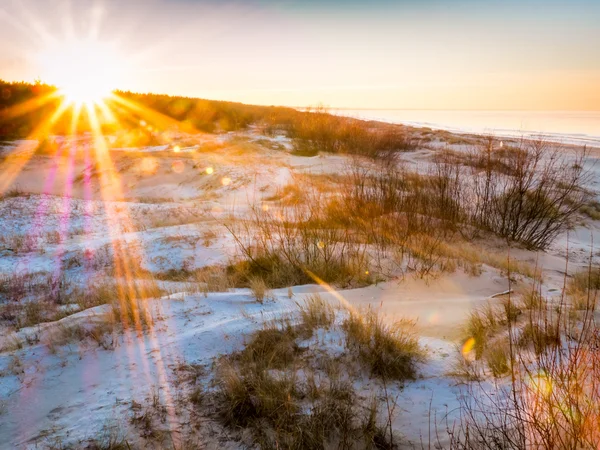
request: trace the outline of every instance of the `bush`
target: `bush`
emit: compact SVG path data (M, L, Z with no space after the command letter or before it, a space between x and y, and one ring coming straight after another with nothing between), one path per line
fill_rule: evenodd
M470 207L466 204L474 223L478 226L532 249L545 249L559 233L567 229L584 204L585 192L583 188L591 173L584 170L582 162L586 155L585 149L573 161L562 150L551 147L544 141L523 141L520 147L507 151L495 151L492 139L478 150L476 156L481 162L472 176L474 188Z
M239 255L238 261L229 265L229 273L243 285L248 285L259 277L269 286L274 288L318 282L336 283L342 286L364 285L370 283L369 262L366 245L355 239L350 230L338 226L327 219L324 208L325 200L320 193L313 192L306 203L285 205L277 210L273 208L265 210L258 206L251 207L249 219L233 221L225 224L235 241Z

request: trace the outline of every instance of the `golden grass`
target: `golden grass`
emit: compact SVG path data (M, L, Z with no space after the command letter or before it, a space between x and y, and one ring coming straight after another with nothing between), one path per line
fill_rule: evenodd
M416 374L416 364L423 356L417 338L411 328L414 324L412 322L404 321L388 324L375 312L370 309L363 313L351 312L342 325L346 335L346 344L349 348L358 352L359 359L363 362L373 375L387 379L396 379L400 380L413 379Z
M335 322L335 309L329 302L325 300L318 294L314 294L307 297L303 303L298 303L298 306L302 323L304 328L311 331L317 328L329 328Z

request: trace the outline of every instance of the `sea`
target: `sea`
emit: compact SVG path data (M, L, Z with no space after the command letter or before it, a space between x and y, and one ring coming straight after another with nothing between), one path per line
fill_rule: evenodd
M504 137L542 138L548 141L571 145L595 147L600 149L600 111L520 111L450 110L359 109L332 109L331 113L367 120L374 120L455 132L483 134Z

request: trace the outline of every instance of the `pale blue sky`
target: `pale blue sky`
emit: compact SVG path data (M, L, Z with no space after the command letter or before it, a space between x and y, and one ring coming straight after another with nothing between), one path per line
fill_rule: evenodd
M141 91L150 91L265 104L309 105L320 102L335 107L502 109L600 109L600 1L583 0L563 1L476 1L472 0L452 1L433 0L415 1L253 1L147 0L143 1L89 0L1 0L0 5L0 78L11 80L45 78L47 69L39 66L37 56L51 42L82 38L95 30L98 41L113 44L123 70L116 87Z

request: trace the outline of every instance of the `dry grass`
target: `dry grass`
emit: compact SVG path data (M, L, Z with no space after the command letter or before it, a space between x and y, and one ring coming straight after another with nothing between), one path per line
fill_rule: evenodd
M200 290L206 294L209 292L226 292L235 285L233 277L228 274L226 267L215 265L213 266L207 266L197 270L194 274L193 279L201 285Z
M357 351L359 358L366 366L372 374L385 379L396 379L400 380L413 379L416 374L416 364L423 356L416 337L410 328L415 324L407 321L400 321L389 325L375 311L369 310L362 314L350 311L348 318L344 322L342 326L346 334L346 345L352 350Z
M86 448L92 450L129 450L132 448L128 442L126 433L120 425L116 422L109 422L104 425L102 430L97 437L88 440Z
M545 321L541 323L528 322L521 331L518 342L519 346L524 347L531 347L538 355L543 353L548 346L557 346L561 345L562 338L559 332L559 328L556 323L555 323Z
M484 351L488 346L489 342L494 335L498 333L500 329L508 324L509 316L513 323L516 315L512 305L508 308L508 303L496 305L489 302L483 306L474 310L469 315L465 327L464 333L466 339L474 338L474 344L473 349L476 359L480 359L483 355Z
M251 277L249 280L249 287L253 297L257 302L262 304L266 300L272 297L269 289L264 279L257 277Z
M483 353L483 357L494 377L501 377L510 372L510 353L509 344L506 339L498 339L493 342L493 345L488 346Z
M600 220L600 202L593 200L584 205L581 209L581 213L586 216L593 220Z
M500 270L505 276L509 274L519 274L537 281L541 280L541 270L528 263L516 260L515 258L509 259L508 254L504 255L500 252L490 252L479 245L464 241L459 240L458 242L441 242L435 252L440 256L454 259L458 265L473 275L479 275L481 271L480 265L485 264L489 266Z
M368 408L363 408L351 382L342 380L337 377L327 378L311 392L300 382L293 371L278 373L271 371L248 371L223 360L218 367L218 386L217 397L219 418L227 427L247 429L251 432L253 443L259 448L270 449L281 448L304 449L320 449L333 447L346 448L394 448L378 416L377 403L373 402Z
M335 322L335 308L318 294L314 294L307 297L303 304L298 303L299 312L304 329L312 331L317 328L329 328Z
M300 348L295 342L299 335L299 327L292 325L292 323L286 320L266 324L264 328L254 333L244 349L239 355L240 360L245 363L258 367L279 368L285 367L293 363L296 357L300 352Z
M218 363L215 378L217 389L214 396L218 417L224 425L233 429L243 429L250 433L253 444L260 448L272 449L279 448L303 449L344 448L393 448L393 436L382 422L379 414L377 401L373 400L365 407L364 402L356 392L352 382L345 374L347 369L340 360L325 357L311 346L304 348L299 347L298 342L310 336L314 328L327 328L333 326L335 313L331 306L316 294L299 306L299 322L288 318L267 322L263 328L253 333L242 351L221 358ZM397 335L391 338L397 344ZM377 338L378 343L386 339ZM379 330L384 328L380 323Z
M576 272L570 280L567 286L567 292L572 308L577 311L593 311L597 308L598 295L600 291L600 268L589 266L587 269Z
M218 369L219 402L221 406L219 413L224 423L229 426L246 427L252 425L258 425L258 420L264 420L276 429L286 427L294 421L294 417L299 410L299 406L295 400L295 380L289 377L276 378L265 371L240 371L225 362L221 362Z
M573 276L569 283L569 288L573 291L585 292L590 291L600 291L600 268L596 267L590 267L590 268L576 272Z
M460 424L451 432L451 450L484 450L533 448L545 450L583 448L595 448L599 438L597 423L600 417L599 386L598 335L594 317L588 310L578 311L571 309L572 299L562 297L559 302L547 300L537 295L535 287L524 291L523 296L534 294L523 302L524 312L512 326L502 330L495 319L481 312L473 322L478 326L496 323L497 335L490 338L483 350L483 358L494 376L499 377L511 373L504 381L493 386L469 385L461 397L462 406ZM571 287L577 291L592 284L582 275L583 281L576 280Z

